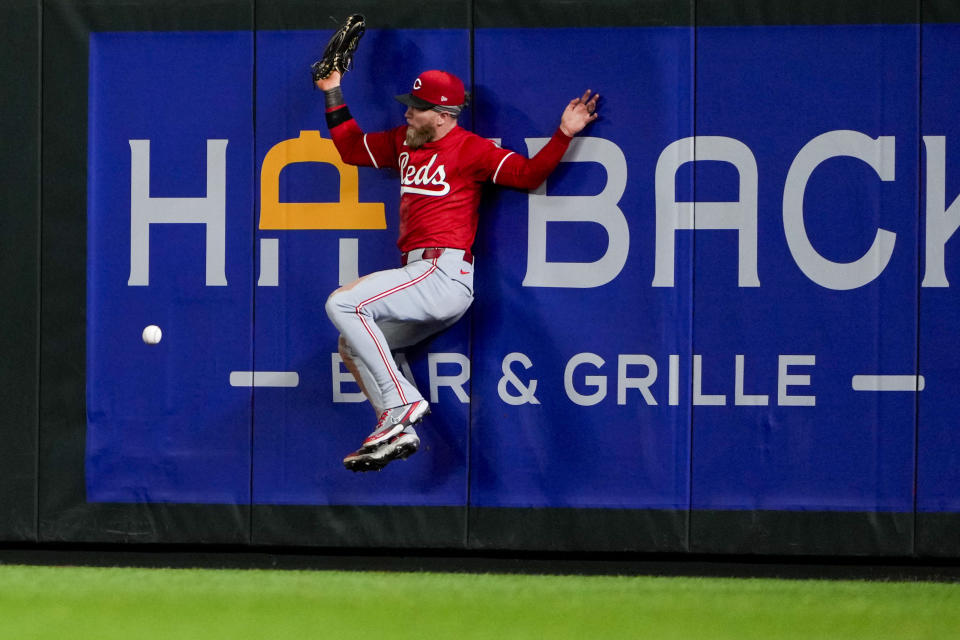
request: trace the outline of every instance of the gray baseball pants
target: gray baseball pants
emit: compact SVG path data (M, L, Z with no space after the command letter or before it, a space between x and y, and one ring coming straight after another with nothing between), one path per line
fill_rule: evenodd
M393 357L392 351L413 345L452 325L463 316L473 301L473 264L463 261L464 250L446 249L438 258L422 259L423 248L407 253L407 264L401 268L375 272L335 291L328 298L325 307L328 316L346 342L347 351L357 368L370 400L376 412L424 399L415 385L403 375Z

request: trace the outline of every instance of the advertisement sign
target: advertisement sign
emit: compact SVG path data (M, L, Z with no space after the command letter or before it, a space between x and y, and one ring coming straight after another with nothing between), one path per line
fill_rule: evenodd
M947 511L960 509L955 428L956 346L951 325L956 259L948 242L960 224L953 151L957 26L923 26L911 24L827 26L369 30L343 87L351 112L367 132L401 125L404 107L393 100L424 69L443 68L463 78L475 95L460 124L523 155L534 155L553 133L565 104L588 87L601 93L600 119L574 140L558 170L532 192L491 187L485 194L476 245L476 302L455 327L397 357L434 408L421 429L421 453L378 474L349 475L339 460L358 446L377 420L341 362L323 305L330 292L360 275L398 265L396 173L343 165L326 131L322 93L311 89L307 70L329 31L94 33L90 37L87 307L87 488L89 501L728 510ZM163 329L158 344L145 344L140 333L151 323ZM582 66L582 51L618 64Z

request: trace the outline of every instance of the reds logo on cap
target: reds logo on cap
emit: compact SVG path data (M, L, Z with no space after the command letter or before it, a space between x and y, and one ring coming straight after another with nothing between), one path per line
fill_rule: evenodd
M421 109L429 109L435 106L458 106L463 105L465 98L465 91L463 83L458 77L448 72L437 70L430 70L422 73L415 79L411 93L398 95L396 99L406 105Z

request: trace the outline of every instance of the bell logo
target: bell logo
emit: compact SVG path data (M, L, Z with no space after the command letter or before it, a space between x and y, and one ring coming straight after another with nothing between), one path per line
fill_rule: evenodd
M273 146L264 157L261 172L261 200L259 228L263 230L365 229L386 229L384 203L359 203L359 180L357 167L343 163L331 139L322 139L318 130L301 131L298 138L285 140ZM288 165L305 162L330 164L336 167L340 180L340 195L338 202L280 202L280 173Z
M420 78L418 77L415 81L413 85L413 89L416 90L420 89L422 87L422 83Z

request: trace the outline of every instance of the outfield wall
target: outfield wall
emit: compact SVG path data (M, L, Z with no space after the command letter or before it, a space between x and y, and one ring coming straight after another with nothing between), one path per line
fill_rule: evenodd
M413 4L308 1L7 2L0 76L4 83L2 165L4 299L0 471L0 539L12 542L207 543L347 547L917 556L960 556L960 446L956 319L958 259L950 240L960 223L958 139L960 10L951 2L686 2L434 0ZM475 97L461 124L518 152L534 154L552 133L565 103L588 86L602 93L601 118L576 139L559 169L533 193L491 188L485 196L476 244L476 300L470 314L454 328L404 354L403 364L433 405L419 455L377 474L349 474L339 464L375 421L336 355L336 334L322 310L327 293L360 274L395 266L398 194L396 173L343 166L327 139L321 93L311 90L308 67L347 10L366 13L369 27L343 88L356 120L369 131L402 124L402 107L392 100L425 68L445 68L466 79ZM139 337L148 323L163 328L163 341L148 347Z

